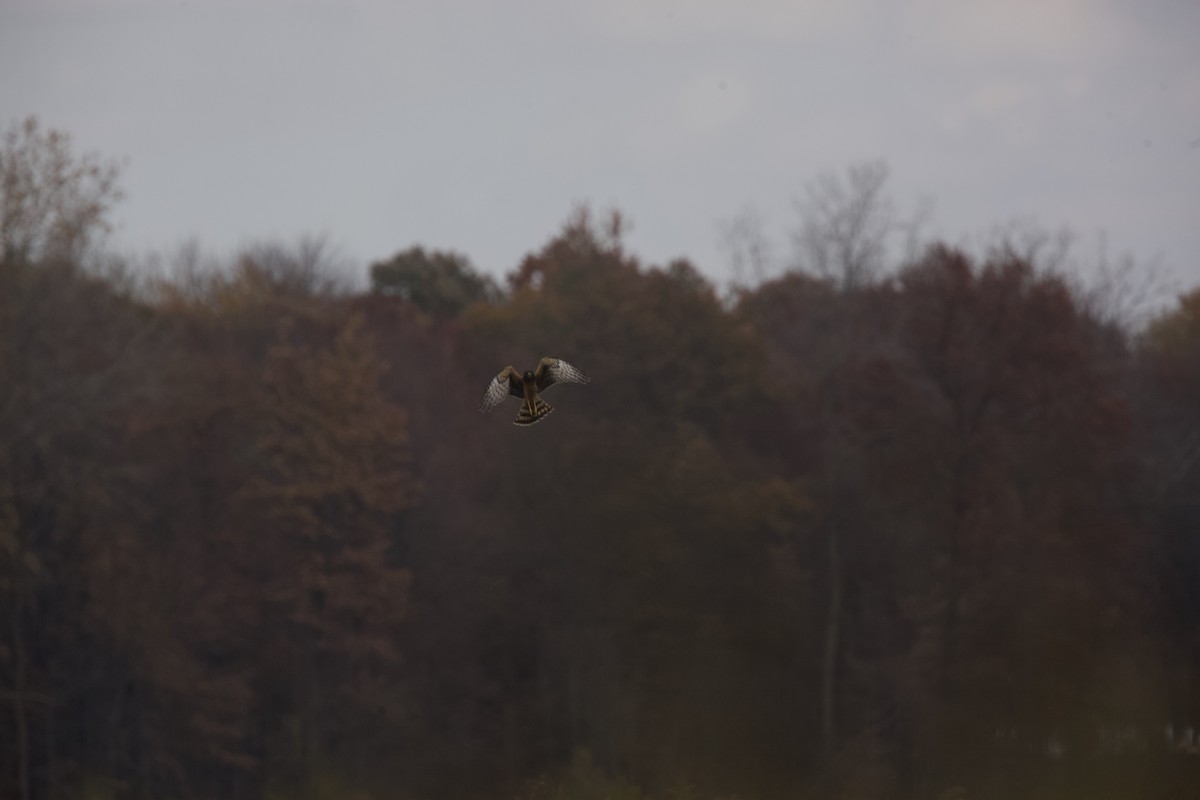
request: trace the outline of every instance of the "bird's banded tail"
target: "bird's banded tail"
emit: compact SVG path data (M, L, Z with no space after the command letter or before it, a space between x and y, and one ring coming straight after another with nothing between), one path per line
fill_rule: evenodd
M532 415L527 403L522 402L519 413L514 421L514 425L530 425L539 421L552 412L554 407L539 397L535 401Z

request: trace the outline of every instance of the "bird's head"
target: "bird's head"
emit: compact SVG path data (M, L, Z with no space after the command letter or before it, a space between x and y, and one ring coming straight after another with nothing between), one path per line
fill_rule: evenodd
M529 383L534 381L534 376L532 371L526 370L523 374L523 381Z

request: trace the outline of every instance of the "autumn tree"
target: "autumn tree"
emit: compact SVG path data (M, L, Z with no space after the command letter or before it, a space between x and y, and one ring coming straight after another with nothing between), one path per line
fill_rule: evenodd
M77 267L85 249L106 231L110 206L119 196L116 167L90 155L75 156L65 133L43 131L32 117L6 133L0 153L0 386L0 542L0 681L1 753L4 784L14 797L29 798L62 777L55 740L47 735L80 706L101 698L84 692L78 679L81 664L61 656L73 646L102 648L87 625L85 597L95 558L103 557L107 543L92 540L90 508L122 494L126 476L107 471L120 449L123 417L153 390L154 381L135 376L154 362L150 319L102 281L85 276ZM98 653L92 662L98 682L109 692L113 661Z
M808 635L815 658L804 670L814 670L819 712L815 724L827 761L863 730L863 715L846 711L852 699L865 691L860 681L849 680L847 642L854 630L855 604L861 603L878 577L864 574L864 560L870 553L886 559L886 543L878 540L879 495L866 470L871 451L880 438L878 403L894 403L895 318L889 289L867 286L843 290L835 281L793 273L763 285L743 297L737 311L761 333L769 349L769 370L780 398L771 422L756 443L794 483L807 486L811 506L790 534L786 552L801 563L821 565L811 586L798 585L797 590L820 593L808 596ZM859 772L866 770L862 753L855 757Z
M58 259L64 261L77 260L89 246L110 230L109 211L123 194L118 186L119 168L115 162L104 160L93 154L79 156L72 152L70 136L62 131L42 129L36 117L30 117L6 131L0 151L0 262L8 265Z
M260 641L266 658L259 665L269 673L287 665L274 683L285 695L298 723L297 757L301 766L331 747L331 732L353 724L344 711L387 706L387 681L398 660L397 628L405 613L408 575L396 560L395 545L401 513L416 502L404 412L387 402L380 392L381 366L358 317L350 317L326 346L309 341L286 323L264 360L260 399L264 422L254 449L255 471L237 500L255 542L249 545L247 569L256 574L268 614Z
M493 280L476 272L466 257L458 253L438 251L427 252L419 245L395 254L390 260L374 263L370 270L372 290L382 294L400 296L425 312L441 317L453 317L472 303L494 299L499 291Z
M468 312L462 358L476 374L491 375L503 363L530 363L547 353L570 359L594 378L585 389L561 388L554 423L527 431L531 456L500 470L488 467L475 488L482 530L447 532L436 544L471 534L488 553L487 605L506 609L498 618L476 606L466 630L485 629L493 670L478 678L496 715L481 718L491 731L472 731L468 738L493 737L497 758L536 754L535 764L563 763L575 747L589 750L600 767L650 786L688 774L726 782L780 742L793 717L761 684L749 680L729 702L704 702L726 676L752 671L750 650L780 646L757 615L767 604L764 575L771 567L764 541L778 534L779 520L795 513L793 495L737 458L725 459L765 406L760 349L747 330L728 315L713 287L685 260L647 268L625 252L620 233L624 223L579 212L540 250L530 255L510 277L511 293L504 303ZM497 453L512 445L510 419L475 424L476 449ZM478 656L453 659L458 671L480 663ZM724 747L731 757L718 763L703 756ZM775 781L780 774L770 769L762 780Z
M890 346L890 307L880 295L881 278L894 267L899 254L915 257L927 208L918 207L910 219L902 218L886 189L888 169L883 161L853 164L843 176L827 172L808 184L803 198L797 202L798 224L792 235L794 252L793 271L746 303L744 312L753 315L757 307L769 315L761 325L772 347L787 389L806 398L821 398L815 407L802 402L795 404L789 430L801 431L806 440L791 443L802 452L815 447L821 513L817 515L824 540L827 578L821 673L821 737L827 753L832 753L837 743L838 676L844 673L842 654L844 600L847 593L845 551L865 544L870 523L862 514L846 513L851 509L867 510L872 507L861 467L861 436L854 406L871 395L861 376L874 369ZM809 315L810 324L778 318L782 315ZM816 430L807 429L804 417L815 422Z
M1195 668L1200 650L1200 555L1195 534L1200 518L1200 372L1195 366L1200 362L1200 289L1180 296L1177 306L1154 319L1141 339L1133 382L1147 467L1144 499L1152 530L1153 565L1160 589L1162 609L1162 648L1168 676L1169 719L1180 732L1200 719L1200 676Z
M1066 730L1081 723L1095 698L1084 693L1076 677L1106 659L1120 659L1129 652L1101 649L1135 627L1137 583L1116 578L1138 554L1130 484L1130 411L1117 392L1092 322L1079 312L1067 287L1057 278L1040 275L1025 261L1009 257L976 267L960 253L938 247L900 276L907 390L926 399L912 423L922 439L908 440L922 467L909 466L904 494L927 498L915 511L930 534L923 592L912 595L913 655L924 654L934 704L951 714L937 723L950 739L964 745L982 719L1024 731ZM995 680L1003 674L1012 690L997 693ZM902 527L917 522L905 514L896 520Z

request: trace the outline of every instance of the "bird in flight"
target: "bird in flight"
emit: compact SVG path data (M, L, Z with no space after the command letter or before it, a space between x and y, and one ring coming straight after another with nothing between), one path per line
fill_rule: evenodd
M539 421L552 411L553 407L539 396L539 392L557 383L573 383L586 384L591 380L576 367L561 359L544 356L533 371L526 370L522 374L508 365L495 376L485 393L480 406L480 411L489 412L497 406L509 395L521 398L522 403L514 424L519 425L530 425Z

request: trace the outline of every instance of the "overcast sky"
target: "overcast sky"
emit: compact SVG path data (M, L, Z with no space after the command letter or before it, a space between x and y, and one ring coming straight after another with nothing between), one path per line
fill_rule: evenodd
M280 0L0 0L0 126L35 113L45 125L69 131L79 149L128 159L123 182L128 198L116 209L116 246L135 253L171 249L190 237L219 253L250 241L323 234L361 267L415 243L465 252L480 269L502 274L550 238L577 202L621 209L634 221L629 247L652 264L685 255L718 281L729 273L718 239L720 224L749 206L758 210L782 263L802 187L820 173L881 157L891 166L890 193L903 208L926 194L935 202L932 231L954 242L1020 216L1075 230L1090 253L1097 233L1145 263L1158 256L1184 287L1200 284L1200 0L1008 0L1004 2L849 0L822 2L603 0L595 2L284 2Z

